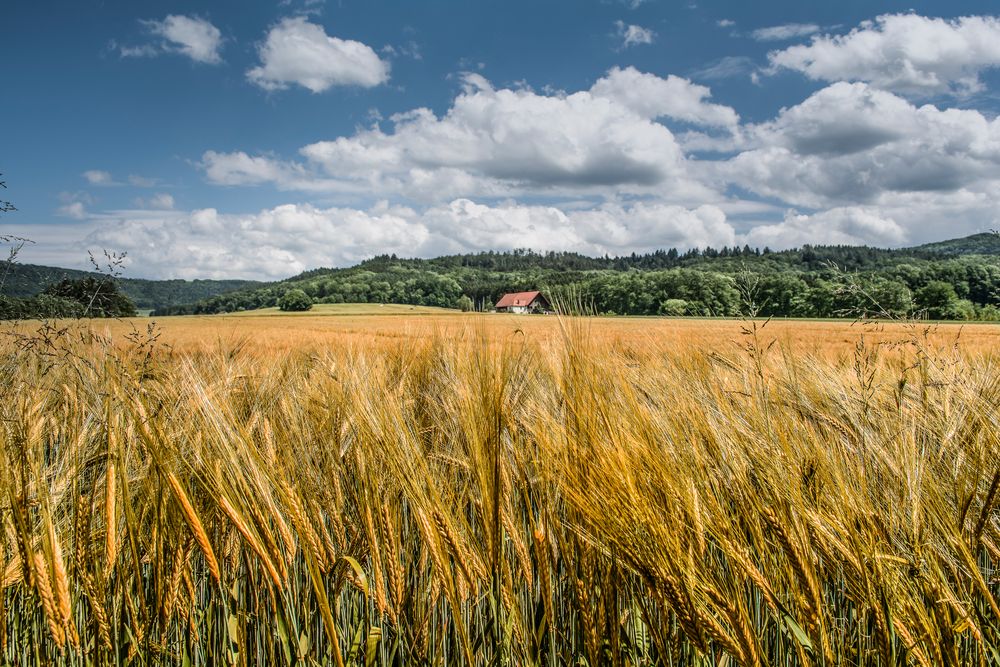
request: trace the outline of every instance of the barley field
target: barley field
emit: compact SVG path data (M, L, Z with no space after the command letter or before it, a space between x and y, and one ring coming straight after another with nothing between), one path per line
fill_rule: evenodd
M0 657L11 665L1000 665L1000 327L816 322L570 318L347 310L300 316L256 315L169 318L148 329L145 321L26 324L4 330L0 350L0 517L3 523Z

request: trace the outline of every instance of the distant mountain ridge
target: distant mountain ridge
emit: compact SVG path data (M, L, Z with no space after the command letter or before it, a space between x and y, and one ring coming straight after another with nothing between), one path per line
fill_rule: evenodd
M119 278L118 282L122 290L136 305L139 309L148 310L167 308L206 299L237 290L252 288L264 284L258 281L240 280L184 280L180 279L158 280ZM10 264L2 263L0 267L0 277L3 281L0 295L11 297L26 298L39 294L46 286L68 278L75 280L88 277L103 278L102 274L95 272L39 265L14 263Z

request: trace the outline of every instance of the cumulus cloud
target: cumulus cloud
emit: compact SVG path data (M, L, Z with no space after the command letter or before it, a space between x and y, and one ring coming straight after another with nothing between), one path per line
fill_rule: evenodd
M615 68L587 91L541 94L528 89L495 89L482 75L465 74L463 89L442 117L423 107L391 117L391 132L377 125L348 136L310 144L299 150L304 162L238 153L205 152L201 164L210 182L228 185L272 183L281 188L313 191L354 192L377 196L405 196L424 202L471 196L503 197L529 193L549 194L657 191L658 196L684 202L712 195L688 177L684 156L672 132L655 119L666 118L709 127L734 128L739 118L731 108L709 103L710 89L673 76L664 79L629 68Z
M251 156L244 152L220 153L211 150L204 153L200 164L210 182L220 185L234 186L241 185L258 185L270 182L291 183L295 175L303 173L301 169L266 156Z
M376 127L330 141L322 141L303 147L300 152L309 162L310 170L344 184L355 183L360 189L393 190L420 198L444 187L455 195L484 193L497 195L528 189L549 190L561 188L635 185L651 186L680 171L681 153L667 128L639 117L622 106L584 94L567 98L538 95L529 91L495 90L484 85L461 95L444 117L438 118L430 110L420 109L394 117L394 131L387 133ZM304 169L301 165L249 162L244 172L281 174L276 180L286 184ZM206 156L208 177L220 180L218 156ZM250 176L240 174L235 178L249 180Z
M590 91L592 95L608 99L627 107L643 118L668 118L702 126L734 129L739 123L739 116L731 107L707 102L711 95L710 89L683 78L671 75L665 78L642 72L633 67L623 68L616 67L596 82Z
M839 207L809 215L789 212L781 223L775 224L765 224L754 227L745 236L746 242L756 247L787 248L800 246L806 244L854 245L869 244L879 246L899 246L908 240L906 232L902 226L876 208L852 207Z
M84 248L114 248L127 251L131 257L143 257L143 275L185 277L240 277L281 278L316 266L350 264L370 255L377 249L403 253L421 245L426 231L403 216L410 212L406 209L376 208L367 211L351 209L321 209L308 205L288 204L245 215L223 214L212 208L176 213L125 211L108 216L108 220L81 241Z
M141 22L150 34L161 39L157 43L127 46L114 44L122 57L150 57L165 53L177 53L185 56L196 62L208 64L218 64L222 62L221 51L223 40L221 31L209 21L198 16L168 15L162 20L151 20Z
M794 39L811 35L820 31L820 26L815 24L795 23L786 24L756 29L751 33L751 37L757 41L784 41Z
M420 219L432 234L441 240L437 245L450 252L464 252L494 248L505 249L528 247L543 251L564 249L594 255L645 252L664 247L696 247L730 245L735 242L735 234L723 211L716 206L704 205L693 209L659 203L638 203L628 206L610 203L587 209L565 210L552 206L530 206L514 204L490 206L463 199L427 209Z
M590 254L646 252L663 247L723 246L736 243L736 235L721 209L707 204L693 209L655 203L607 204L585 209L565 210L552 206L515 204L487 205L467 199L458 199L421 210L380 202L366 209L287 204L248 214L225 214L211 208L191 211L115 211L92 217L82 236L64 246L62 252L81 254L106 248L126 252L136 262L129 275L154 277L281 278L318 266L347 266L378 253L429 257L447 253L530 247L540 250L571 250Z
M845 35L814 36L810 44L794 46L768 54L773 71L783 68L802 72L811 79L825 81L865 81L877 87L906 94L931 95L947 93L966 94L983 89L979 76L983 70L1000 65L1000 18L988 16L971 16L954 19L931 18L913 14L890 14L864 22Z
M817 207L884 203L903 193L948 193L960 191L991 193L1000 192L1000 120L990 119L976 110L940 109L932 105L917 106L889 92L874 89L866 84L841 82L819 91L800 104L782 111L775 120L749 128L746 133L752 146L729 160L715 165L722 178L763 196L775 197L794 206Z
M272 27L258 50L261 64L247 71L247 79L268 91L287 89L293 84L301 86L315 93L323 92L334 86L355 86L370 88L388 82L390 66L369 46L357 41L328 36L322 27L299 16L285 19Z
M175 50L197 62L212 64L216 64L221 62L220 50L222 45L222 38L221 31L208 21L197 16L168 15L164 20L148 22L151 32L164 38Z
M638 25L627 24L620 20L615 22L617 37L622 40L621 48L627 48L632 46L653 44L656 34L650 29L644 28Z
M721 19L716 21L716 25L721 28L726 28L735 26L735 21L728 19Z
M884 247L912 246L945 238L955 238L1000 228L1000 194L960 190L952 193L922 192L890 193L873 205L834 207L809 213L788 212L780 222L758 221L745 234L738 236L738 242L780 249L795 247L806 243L866 244Z

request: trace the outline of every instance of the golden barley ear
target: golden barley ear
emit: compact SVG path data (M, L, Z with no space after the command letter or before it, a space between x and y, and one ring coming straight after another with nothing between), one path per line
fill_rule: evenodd
M196 542L204 555L208 569L216 583L220 581L220 572L219 565L207 533L190 500L174 474L172 472L167 474L167 479L172 491L180 506L184 517Z
M114 566L117 558L117 502L116 469L115 463L109 456L105 476L105 542L105 566L104 571L105 577L109 577Z

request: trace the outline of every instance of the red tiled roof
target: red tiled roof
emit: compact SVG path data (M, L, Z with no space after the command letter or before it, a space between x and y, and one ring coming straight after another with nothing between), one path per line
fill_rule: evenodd
M528 306L540 295L540 291L528 291L530 292L511 293L505 294L497 303L495 307L500 308L519 306Z

